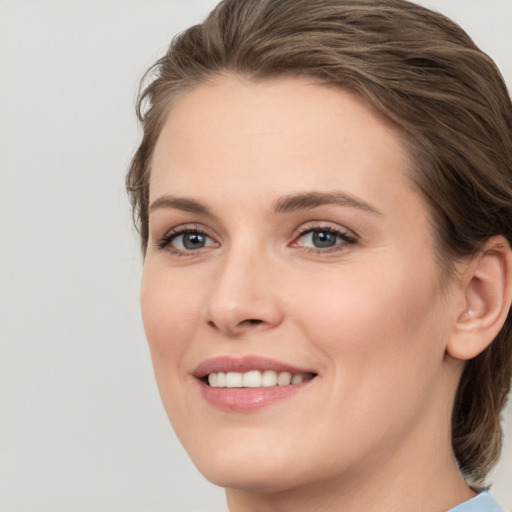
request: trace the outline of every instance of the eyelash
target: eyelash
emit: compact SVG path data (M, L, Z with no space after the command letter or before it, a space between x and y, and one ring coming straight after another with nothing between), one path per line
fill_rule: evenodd
M309 253L320 255L328 253L344 251L347 245L355 245L358 241L358 237L346 231L339 228L327 225L322 226L320 225L316 225L304 228L303 228L295 237L290 247L300 247ZM296 241L311 233L326 233L336 235L341 241L333 246L324 248L314 247L305 247L296 244Z
M171 245L174 239L175 239L182 235L191 234L199 234L211 239L213 238L199 225L189 225L186 226L175 228L167 232L156 244L157 248L161 250L166 249L174 255L181 256L191 256L198 252L193 250L185 251L176 249Z
M326 225L315 225L301 230L298 234L294 236L293 241L290 245L290 247L302 248L306 252L320 255L333 252L337 252L345 250L347 245L355 245L358 241L358 237L338 228ZM214 240L200 225L191 225L182 227L175 228L169 231L156 243L156 247L161 250L167 249L172 255L189 257L197 254L202 248L195 250L182 250L172 247L172 242L180 236L188 234L198 234ZM341 239L341 242L333 246L324 248L312 247L305 247L295 243L306 235L314 233L326 233L335 235Z

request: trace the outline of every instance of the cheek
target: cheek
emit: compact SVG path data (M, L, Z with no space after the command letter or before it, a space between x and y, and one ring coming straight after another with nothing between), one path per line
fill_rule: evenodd
M434 372L443 359L446 327L443 322L442 301L433 269L426 266L420 273L405 264L389 266L384 265L380 268L397 268L397 271L371 272L368 266L359 269L354 265L348 273L340 272L338 279L331 277L322 288L313 282L306 285L301 293L310 295L306 302L298 293L294 295L298 318L309 339L328 355L340 381L347 379L347 370L353 380L360 379L362 388L375 385L375 380L382 379L399 389L410 379L416 380L419 373L426 379L430 378L428 367ZM398 377L393 380L393 371Z
M161 399L169 419L178 434L188 431L187 423L180 428L180 424L187 418L184 413L193 399L190 395L190 388L182 386L189 378L187 371L187 353L195 336L199 322L201 307L200 301L201 291L190 278L183 284L183 277L166 269L151 265L146 261L141 284L141 308L144 327L150 350L155 377Z
M146 263L143 274L141 288L141 306L143 323L150 349L157 378L158 380L166 365L171 364L179 369L180 357L186 349L197 327L200 308L199 298L200 290L195 287L193 281L188 280L185 286L170 272L158 271ZM176 371L171 373L176 375Z
M446 333L438 288L432 278L432 273L425 275L408 272L405 265L400 272L376 274L369 279L368 267L360 274L354 265L349 275L330 280L328 286L307 286L310 297L305 308L303 296L295 295L296 318L300 319L302 332L324 355L327 362L325 388L327 392L323 409L325 419L321 430L326 434L330 432L333 440L342 438L359 440L359 449L370 448L375 439L385 438L390 447L408 434L413 425L420 424L426 410L440 397L439 379L444 355L444 338Z

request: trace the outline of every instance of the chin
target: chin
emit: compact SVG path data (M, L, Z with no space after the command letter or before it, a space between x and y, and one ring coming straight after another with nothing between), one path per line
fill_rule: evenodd
M332 478L334 471L342 478L343 466L350 466L350 461L343 462L336 458L336 468L332 468L333 458L324 452L314 442L308 447L308 443L286 442L280 428L279 441L261 436L253 435L241 437L232 436L230 441L206 443L199 451L197 443L188 452L196 467L207 480L220 487L269 494L289 491L294 488L318 484L324 480ZM293 432L289 437L290 442L293 437Z
M233 435L230 440L225 439L221 441L215 434L205 443L194 443L190 446L185 446L193 462L202 475L212 483L221 487L264 492L277 492L291 488L301 480L301 468L308 467L303 460L297 460L297 451L296 446L291 452L286 445L265 442L261 439L257 440L252 436L237 439Z
M290 470L290 462L282 467L275 464L270 459L264 463L256 463L249 461L242 463L234 463L226 462L211 464L202 464L197 466L202 475L212 483L223 488L249 491L263 493L273 493L285 491L304 483L304 479L298 474Z

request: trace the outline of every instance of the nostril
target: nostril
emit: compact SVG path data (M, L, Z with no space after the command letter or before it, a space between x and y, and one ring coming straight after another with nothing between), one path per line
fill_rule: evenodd
M248 323L254 325L262 323L262 320L258 319L249 319L242 322L241 321L241 325L245 323Z
M229 324L218 323L213 320L209 320L207 323L208 327L217 330L223 331L229 335L236 335L241 334L248 329L250 330L253 326L256 327L265 324L265 321L260 319L247 319L241 321L237 323Z
M256 326L266 323L260 319L247 319L238 323L232 328L228 326L223 326L218 324L212 320L207 321L208 326L216 330L219 329L231 332L233 334L241 333L245 329L243 328L248 328L252 326Z

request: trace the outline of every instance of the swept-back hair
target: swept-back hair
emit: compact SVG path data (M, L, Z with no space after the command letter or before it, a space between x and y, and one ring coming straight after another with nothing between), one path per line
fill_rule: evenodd
M126 181L144 252L148 241L148 201L152 154L164 121L172 105L183 93L221 73L234 73L253 80L290 76L304 77L360 95L397 127L413 161L410 178L428 204L436 236L435 245L441 271L449 275L455 262L478 252L490 237L502 234L512 245L512 106L504 81L492 60L480 50L459 26L444 16L405 0L225 0L214 9L204 22L181 33L172 42L166 54L149 70L138 101L137 112L143 127L142 140L133 158ZM506 324L492 344L481 354L467 363L457 391L452 420L452 445L459 466L471 483L482 483L499 456L502 442L500 415L510 389L512 366L512 319L509 311Z

